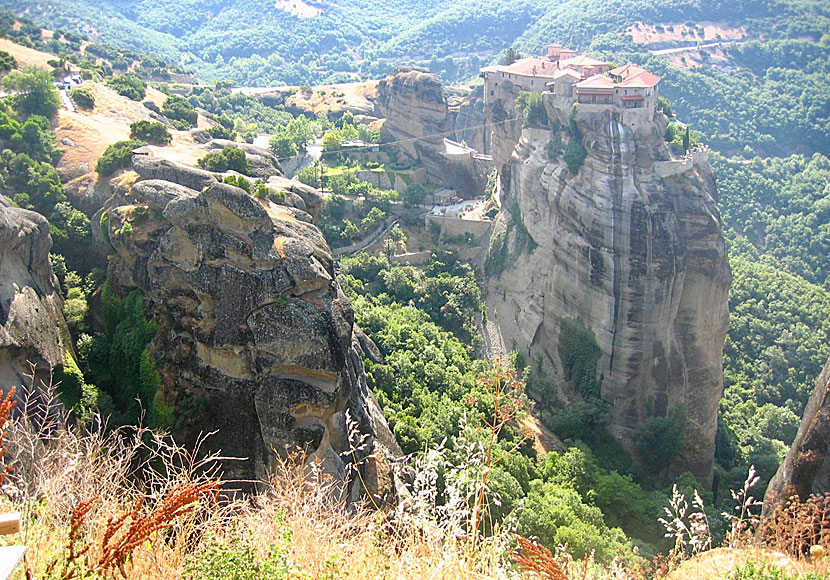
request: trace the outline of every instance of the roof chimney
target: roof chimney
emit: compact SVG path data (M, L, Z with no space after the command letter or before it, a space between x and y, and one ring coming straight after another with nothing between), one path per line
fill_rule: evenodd
M558 61L560 57L561 45L557 43L548 45L548 58L552 61Z

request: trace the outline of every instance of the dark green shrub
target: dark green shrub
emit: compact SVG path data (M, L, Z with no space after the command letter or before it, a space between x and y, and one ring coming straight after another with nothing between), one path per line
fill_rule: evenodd
M671 461L683 447L688 423L687 418L687 411L684 405L676 405L666 417L652 417L639 424L635 431L636 450L643 465L651 474L658 474L669 466Z
M587 156L587 152L581 142L581 138L572 137L565 148L564 159L570 172L575 175L583 165Z
M70 96L77 107L86 110L92 110L95 104L95 100L91 91L86 87L76 87L70 91Z
M120 95L135 101L140 101L145 97L146 91L146 83L140 78L133 74L124 74L126 75L115 76L108 79L105 83L112 88Z
M593 330L588 328L580 318L561 319L558 347L558 351L566 379L573 389L585 399L594 398L599 398L601 385L597 377L597 364L601 355L601 351L597 343Z
M523 114L524 121L523 127L539 127L543 128L548 126L548 116L543 101L541 93L533 92L523 91L516 97L516 102Z
M176 95L170 95L165 101L162 108L162 112L171 122L175 127L182 130L186 130L196 126L198 118L198 113L191 103L183 97Z
M17 68L18 64L15 58L9 53L5 51L0 51L0 71L8 71Z
M167 145L173 140L167 128L162 123L156 122L152 122L145 120L141 120L130 125L130 138L133 140L141 141L157 145Z
M96 165L96 170L100 175L105 176L111 175L119 169L127 167L131 161L133 151L138 148L147 144L137 140L129 140L127 141L120 141L110 145L99 159Z
M232 146L226 146L219 152L210 152L204 157L198 160L197 164L202 168L211 171L220 173L231 170L241 173L246 175L250 173L250 165L243 150Z
M233 127L227 127L221 124L219 124L214 126L207 129L207 132L212 138L217 139L235 140L236 136L236 132L234 131Z

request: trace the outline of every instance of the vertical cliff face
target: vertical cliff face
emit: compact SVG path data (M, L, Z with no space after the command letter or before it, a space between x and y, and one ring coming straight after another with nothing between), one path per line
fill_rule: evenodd
M570 401L578 398L560 354L571 333L582 324L593 334L598 354L594 376L601 398L610 405L610 429L630 451L636 450L635 428L650 417L664 417L682 405L688 414L687 445L673 463L673 471L690 470L703 480L711 482L718 402L722 393L722 349L728 326L727 295L731 280L718 210L714 176L704 151L672 161L663 138L666 120L664 115L587 105L570 121L566 110L546 100L549 117L565 127L574 122L588 156L576 175L571 174L556 142L568 143L568 130L524 129L511 157L501 166L502 208L496 224L488 258L488 306L508 343L541 358L559 389L557 399ZM508 148L495 135L493 154ZM505 136L517 128L506 127Z
M0 389L6 390L13 385L30 384L24 375L30 373L29 363L35 364L37 381L43 380L48 383L51 370L64 364L67 350L71 345L63 316L63 300L49 260L49 251L52 245L47 219L34 212L12 207L0 194Z
M364 482L374 481L372 492L380 497L391 494L389 470L385 459L400 452L367 386L352 308L336 281L333 260L325 240L305 209L320 205L315 191L275 175L269 184L283 191L294 208L258 199L233 186L219 183L211 176L170 162L136 157L135 168L142 177L123 198L112 200L108 208L108 234L117 254L112 263L115 280L121 288L135 286L144 291L149 312L159 328L151 347L163 380L163 401L175 408L185 441L204 431L218 431L210 442L228 456L247 458L227 465L229 476L245 480L265 478L277 452L302 448L336 478L343 478L346 467L342 454L349 450L348 416L368 439L367 446L349 460L372 456L362 464Z
M473 197L483 192L490 167L489 163L469 159L462 163L455 162L443 155L445 150L444 138L463 140L482 154L486 147L485 117L481 89L463 97L448 93L438 76L419 68L406 68L380 82L378 86L378 107L385 118L382 133L385 142L393 142L401 160L415 161L425 165L430 183L445 185L457 190L465 197Z
M797 495L803 502L812 494L822 494L830 492L830 359L817 379L815 388L806 407L800 428L787 456L768 486L764 503L765 514L772 514L777 505L784 504L792 495Z

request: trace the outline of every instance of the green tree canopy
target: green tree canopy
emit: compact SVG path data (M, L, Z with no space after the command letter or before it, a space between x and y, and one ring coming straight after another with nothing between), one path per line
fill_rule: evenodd
M22 71L12 71L3 79L2 84L4 89L14 94L14 107L24 116L41 115L48 118L53 117L62 104L57 90L53 84L53 76L51 72L28 67Z

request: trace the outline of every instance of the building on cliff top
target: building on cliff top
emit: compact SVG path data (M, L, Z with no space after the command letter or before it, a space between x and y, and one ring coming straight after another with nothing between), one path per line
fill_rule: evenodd
M549 92L582 104L610 105L626 108L655 108L657 104L659 77L633 64L611 69L609 63L585 55L575 56L575 52L558 44L550 44L547 56L522 58L509 65L496 65L483 68L481 74L485 81L485 104L510 96L514 97L520 91Z

